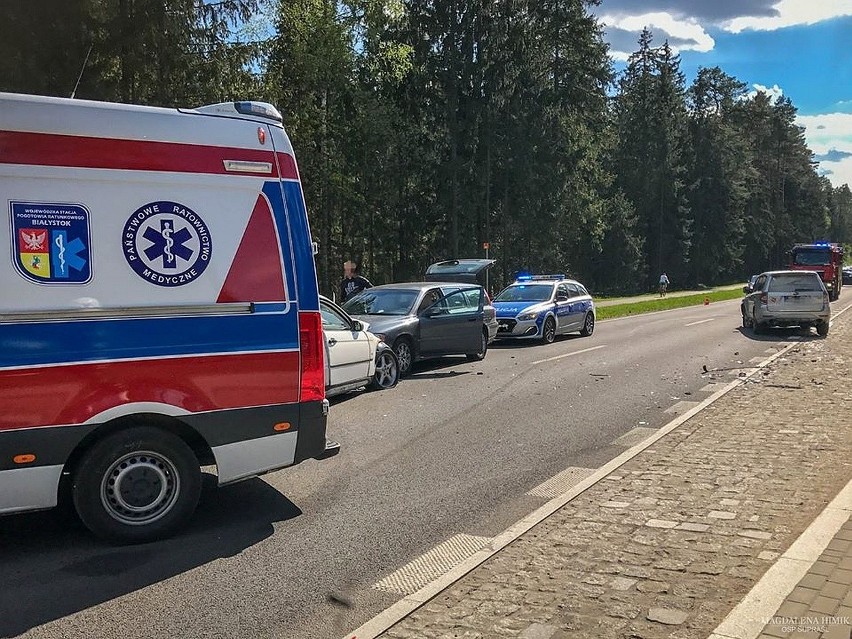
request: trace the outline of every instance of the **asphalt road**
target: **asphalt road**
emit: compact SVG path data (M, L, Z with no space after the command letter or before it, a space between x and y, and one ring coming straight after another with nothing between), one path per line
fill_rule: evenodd
M356 627L400 597L371 588L376 581L455 534L492 537L546 501L525 493L568 467L597 468L636 442L619 438L636 428L659 428L675 416L664 411L681 401L699 401L708 396L710 382L727 383L733 373L702 374L702 369L737 369L794 339L817 339L789 330L758 338L739 328L738 300L599 323L593 338L566 337L551 345L523 344L493 347L483 362L473 364L457 358L419 366L415 374L390 391L350 395L333 403L329 433L342 444L342 454L324 462L313 462L219 490L210 478L191 529L172 540L135 547L108 547L91 538L71 514L62 510L0 518L0 636L83 638L158 637L335 638ZM852 301L848 291L835 306L838 310Z

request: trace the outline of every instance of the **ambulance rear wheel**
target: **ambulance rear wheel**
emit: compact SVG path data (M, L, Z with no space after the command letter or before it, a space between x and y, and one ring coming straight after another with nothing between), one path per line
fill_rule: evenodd
M200 498L201 476L199 463L194 453L182 439L167 431L151 427L136 427L114 433L97 442L83 455L73 475L72 495L75 507L83 523L98 536L114 543L143 543L168 536L186 523L192 515Z

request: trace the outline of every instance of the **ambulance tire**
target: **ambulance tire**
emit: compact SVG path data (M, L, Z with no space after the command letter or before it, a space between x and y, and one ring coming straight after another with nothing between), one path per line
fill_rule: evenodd
M98 441L84 453L73 473L72 497L77 512L84 525L96 535L112 543L127 544L142 543L167 537L188 522L197 507L201 490L201 475L199 462L192 450L181 438L165 430L144 425L116 432Z

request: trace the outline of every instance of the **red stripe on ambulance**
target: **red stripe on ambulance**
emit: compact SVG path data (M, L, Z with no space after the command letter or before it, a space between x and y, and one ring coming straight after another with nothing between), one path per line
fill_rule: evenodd
M0 146L2 163L62 167L236 175L251 175L268 178L299 179L295 161L291 155L283 153L276 154L272 151L166 142L107 138L13 131L0 131ZM272 168L269 174L248 173L225 169L225 160L270 163Z
M181 408L192 413L243 407L299 402L299 378L300 354L295 352L280 352L181 357L53 366L35 369L0 370L0 431L38 426L80 424L117 405L141 402L156 402Z

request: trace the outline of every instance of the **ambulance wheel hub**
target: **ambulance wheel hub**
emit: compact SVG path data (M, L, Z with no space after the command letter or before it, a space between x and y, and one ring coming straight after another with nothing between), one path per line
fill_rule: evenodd
M149 452L137 452L123 456L112 465L103 478L101 496L104 507L113 518L125 524L138 525L150 524L164 516L173 506L179 491L179 483L178 474L173 464L165 457Z

